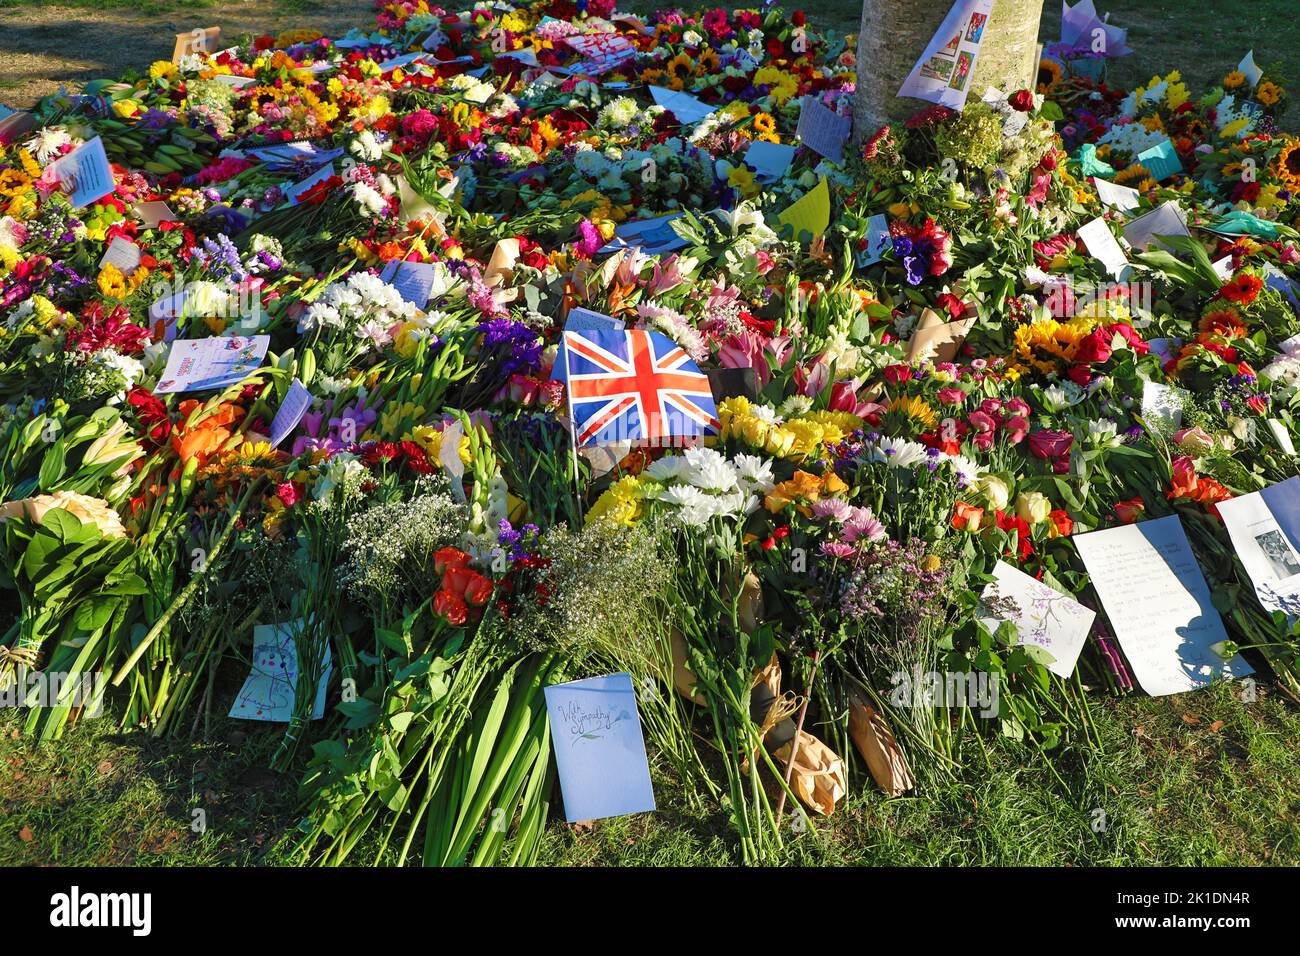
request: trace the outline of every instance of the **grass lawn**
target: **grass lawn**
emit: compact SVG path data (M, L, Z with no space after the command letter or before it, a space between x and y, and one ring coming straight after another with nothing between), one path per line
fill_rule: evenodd
M961 779L906 797L886 800L869 781L856 776L839 811L815 833L791 834L789 863L817 865L1296 865L1300 860L1300 714L1261 684L1257 702L1242 703L1238 690L1226 685L1202 692L1161 699L1095 700L1094 717L1105 746L1103 756L1059 755L1052 766L1030 749L1002 742L990 747L987 759L972 745ZM187 865L285 863L290 860L283 837L297 822L294 778L263 769L280 731L232 721L221 724L208 742L158 741L142 733L117 734L110 718L86 722L59 744L38 748L13 735L18 722L13 713L0 718L0 865ZM714 805L690 806L673 779L655 769L659 813L605 821L585 832L552 821L543 845L542 862L549 865L728 865L739 860L724 813Z
M1261 683L1258 701L1245 704L1229 686L1168 698L1093 699L1094 717L1105 746L1101 756L1072 752L1047 760L1020 745L998 742L985 755L970 745L962 777L904 798L886 799L860 775L850 780L850 796L819 831L790 837L790 862L812 864L1204 865L1300 864L1300 713ZM37 749L19 734L19 715L0 712L0 864L242 864L287 862L285 835L297 823L296 778L264 770L280 729L225 720L203 741L159 741L143 733L118 734L111 716L81 724L59 743ZM170 33L203 22L279 29L300 26L341 29L370 19L368 2L339 4L149 0L143 11L136 0L76 0L64 6L0 0L0 101L23 103L59 85L108 74L170 52ZM1293 2L1269 0L1229 10L1208 2L1113 0L1098 5L1129 30L1135 54L1116 65L1111 79L1124 86L1177 67L1195 93L1233 66L1250 46L1263 66L1287 59L1300 40ZM673 779L655 768L660 813L607 821L581 833L553 821L543 846L542 862L555 865L723 865L739 858L725 815L715 806L690 805ZM815 25L856 32L860 6L847 0L827 0L809 11ZM1057 38L1059 11L1050 3L1043 19L1043 38ZM645 12L657 4L634 0L621 7Z

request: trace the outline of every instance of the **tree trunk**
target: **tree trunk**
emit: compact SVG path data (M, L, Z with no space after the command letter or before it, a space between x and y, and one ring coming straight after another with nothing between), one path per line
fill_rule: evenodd
M896 95L951 8L952 0L864 0L857 52L857 85L854 112L854 136L859 143L885 123L902 119L924 106L926 102ZM969 88L969 101L980 97L990 85L1010 93L1020 89L1033 88L1037 70L1036 53L1043 0L994 0Z

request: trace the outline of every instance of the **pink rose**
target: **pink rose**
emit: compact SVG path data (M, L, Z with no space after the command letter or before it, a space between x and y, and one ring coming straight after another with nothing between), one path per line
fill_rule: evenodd
M952 386L940 388L937 394L938 399L941 403L949 405L960 405L965 401L966 394L962 389Z

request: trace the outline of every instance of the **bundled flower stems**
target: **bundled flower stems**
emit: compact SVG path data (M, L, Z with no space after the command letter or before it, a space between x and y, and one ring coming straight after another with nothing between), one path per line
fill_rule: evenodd
M0 691L21 700L25 731L42 742L74 733L89 712L156 735L206 737L228 719L261 721L277 767L301 780L301 824L282 839L302 864L526 865L534 862L560 800L545 689L589 676L628 673L658 793L724 814L745 863L776 864L847 800L890 799L974 771L1008 738L1049 767L1107 759L1091 716L1102 697L1143 692L1131 635L1111 614L1078 546L1083 534L1175 517L1225 631L1208 665L1240 659L1269 692L1300 693L1300 648L1287 580L1300 564L1284 533L1262 540L1276 573L1268 591L1242 558L1219 509L1297 476L1295 407L1300 399L1300 140L1283 128L1288 94L1273 69L1230 71L1205 90L1171 72L1129 92L1105 82L1104 64L1050 51L1033 89L970 92L960 110L919 101L910 119L851 131L856 42L778 8L620 14L612 0L513 2L463 12L398 0L341 38L308 29L233 38L47 98L0 121ZM664 342L666 369L637 371L637 398L596 423L578 409L565 328L603 343ZM698 422L651 440L654 403ZM707 388L646 383L692 368ZM1020 605L993 586L1013 578L1033 597Z

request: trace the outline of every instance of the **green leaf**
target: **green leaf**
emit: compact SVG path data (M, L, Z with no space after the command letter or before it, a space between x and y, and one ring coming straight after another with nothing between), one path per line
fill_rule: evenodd
M46 511L41 520L42 525L56 535L61 542L67 542L74 539L79 535L82 526L80 521L66 509L56 507Z

